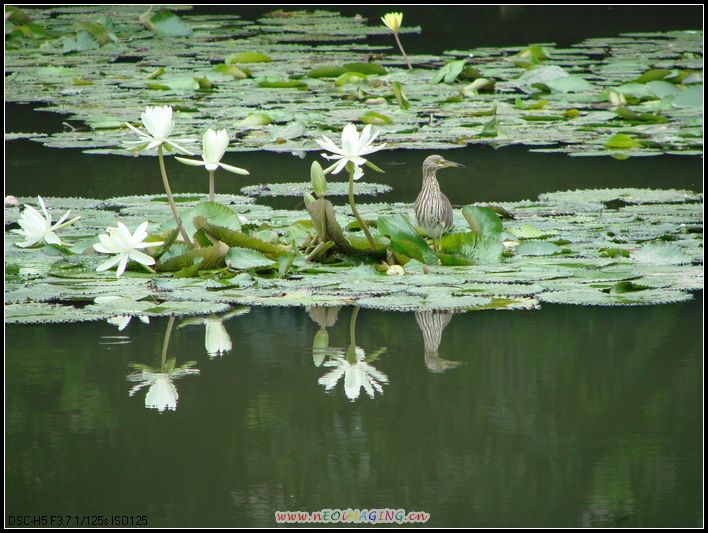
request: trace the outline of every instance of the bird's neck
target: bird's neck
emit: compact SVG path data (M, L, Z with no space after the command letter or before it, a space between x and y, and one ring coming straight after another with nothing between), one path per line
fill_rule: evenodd
M423 189L431 189L439 191L440 189L439 183L434 173L430 175L425 175L423 178Z

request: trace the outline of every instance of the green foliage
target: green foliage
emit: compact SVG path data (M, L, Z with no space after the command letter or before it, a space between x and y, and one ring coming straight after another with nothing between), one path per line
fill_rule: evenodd
M251 63L256 63L271 62L272 60L268 55L257 52L241 52L239 53L235 53L228 55L225 59L225 64L230 65L234 64Z
M447 84L454 83L462 72L467 60L463 59L449 62L438 70L432 80L433 83L438 83L443 82Z
M192 35L192 26L176 14L165 11L160 11L152 15L148 20L148 25L150 29L154 31L157 35L165 37L188 37Z
M437 258L435 254L422 237L418 233L406 216L398 214L379 217L377 224L378 232L389 238L391 242L390 247L393 252L429 265L437 264Z

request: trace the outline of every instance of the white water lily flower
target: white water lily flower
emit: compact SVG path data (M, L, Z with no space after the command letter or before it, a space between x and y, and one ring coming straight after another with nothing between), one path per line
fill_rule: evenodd
M402 24L403 12L392 12L387 14L381 18L382 21L392 32L397 33L399 32Z
M322 366L334 367L334 369L320 378L317 383L325 386L327 391L333 388L343 376L344 380L345 395L352 401L356 400L359 396L362 387L372 399L376 391L382 394L383 389L380 383L388 383L388 377L383 373L364 361L365 357L365 353L363 349L356 347L355 352L356 362L352 363L344 356L338 356L325 362Z
M21 228L10 230L24 237L25 241L17 244L18 247L29 247L44 242L48 244L55 244L62 245L61 241L54 231L56 231L72 224L81 217L76 217L71 220L65 222L69 215L70 210L63 215L56 224L52 225L52 216L48 211L42 198L38 196L38 200L44 216L33 207L29 205L25 205L25 209L22 213L18 221Z
M342 145L340 149L331 139L325 136L321 139L316 140L320 147L336 155L321 154L328 159L335 159L339 161L327 169L326 168L325 173L331 172L337 174L346 166L348 162L352 162L355 166L354 180L358 180L364 175L361 166L368 162L363 156L380 150L385 147L385 143L377 146L372 145L380 132L376 131L372 133L371 125L367 125L363 130L360 136L354 124L349 124L342 130Z
M183 163L194 166L204 166L208 171L213 171L220 167L230 172L243 175L250 174L247 170L220 162L229 144L228 131L224 129L216 131L210 128L205 133L203 137L203 144L202 161L176 157L177 160Z
M96 271L103 271L117 265L116 277L122 275L130 259L144 265L151 265L155 264L154 258L138 250L140 249L162 245L164 242L144 242L148 234L147 230L148 222L142 223L132 235L124 224L119 221L116 228L107 228L107 234L98 235L100 242L93 245L94 249L100 253L115 254L115 256L97 267Z
M173 381L181 377L189 375L199 375L199 369L183 368L166 372L152 372L145 369L128 375L127 380L138 383L129 391L129 396L133 396L138 391L146 386L150 386L145 398L145 407L158 410L160 412L167 410L176 411L179 395L177 389Z
M205 341L205 345L208 355L211 357L219 356L231 350L232 348L232 342L230 337L224 326L222 319L213 317L205 319L206 328Z
M169 150L174 150L180 153L188 155L194 154L181 146L177 143L191 143L196 141L193 139L170 139L169 137L174 126L173 111L171 106L147 106L145 111L141 115L142 122L148 133L146 133L136 128L126 121L126 125L135 133L139 136L140 141L129 141L128 144L140 149L154 149L164 144Z

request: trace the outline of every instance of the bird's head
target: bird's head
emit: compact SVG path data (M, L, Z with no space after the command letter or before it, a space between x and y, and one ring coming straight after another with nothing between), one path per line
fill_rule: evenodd
M438 170L443 168L456 167L465 167L462 164L450 161L446 159L439 155L432 155L425 159L423 164L423 168L424 174L429 172L434 174Z

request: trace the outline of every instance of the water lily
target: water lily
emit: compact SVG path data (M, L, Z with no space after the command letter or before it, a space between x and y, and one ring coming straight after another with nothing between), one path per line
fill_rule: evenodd
M325 174L330 173L337 174L351 162L354 166L354 180L360 179L363 175L363 171L360 167L366 164L371 165L363 156L379 151L385 147L385 143L375 146L373 144L380 132L378 131L372 132L371 125L366 125L360 135L354 124L349 124L342 130L341 141L342 147L337 146L336 143L326 136L321 139L316 140L320 147L335 155L324 154L320 154L327 159L338 161L325 170Z
M10 230L24 237L25 241L17 244L17 246L22 248L32 246L44 242L48 244L54 244L61 245L62 243L60 239L55 232L76 222L81 217L76 217L68 221L65 220L69 217L70 210L65 213L53 226L52 223L52 216L48 211L42 198L38 195L38 200L44 216L33 207L29 205L25 205L25 209L19 218L18 223L21 229Z
M167 410L176 411L179 395L173 380L190 375L198 375L200 370L186 367L174 369L169 369L169 364L168 367L161 371L154 371L147 367L142 367L137 371L127 376L128 381L136 382L137 384L133 386L129 393L131 397L138 391L147 386L149 388L145 398L145 407L158 410L160 412Z
M393 33L398 46L406 62L409 69L412 69L411 64L402 46L399 36L400 30L402 23L403 13L399 12L391 12L384 15L381 19L385 26L389 28Z
M224 129L216 131L210 128L205 133L203 137L202 161L178 157L175 158L182 163L194 166L203 166L209 171L210 183L209 201L214 201L214 171L220 167L230 172L242 175L249 175L248 171L244 169L220 162L229 144L228 131Z
M161 177L173 217L179 229L183 239L187 244L191 244L188 234L182 225L168 179L164 160L163 147L166 147L168 151L175 151L188 155L194 155L178 144L176 139L168 138L174 126L173 111L170 106L158 106L152 107L148 106L141 116L142 121L148 133L143 132L126 122L127 126L139 136L140 141L129 141L127 145L132 145L135 150L139 150L157 148ZM192 139L180 139L179 143L187 143L196 142Z
M387 26L393 33L398 33L402 24L403 13L399 12L392 12L388 13L381 18L385 26Z
M371 248L376 248L376 244L372 237L367 225L359 213L354 200L353 183L364 175L360 165L365 165L382 173L383 171L362 157L385 148L385 143L376 146L372 145L380 131L372 132L371 125L366 125L360 135L354 124L348 124L342 131L342 147L337 146L330 138L325 136L316 142L323 148L335 155L321 154L325 158L338 160L335 164L324 170L325 175L330 172L337 174L345 167L349 173L349 203L354 215L365 234Z
M608 100L612 106L625 106L627 103L626 98L624 94L618 91L610 90L608 93Z
M352 402L359 397L362 387L372 399L376 392L383 393L382 383L388 383L388 377L365 361L366 355L363 349L356 347L353 353L346 356L336 356L325 362L322 366L333 367L331 371L320 378L317 383L325 386L327 392L335 387L339 380L344 377L345 394Z
M133 132L137 134L140 140L136 141L129 141L128 144L140 150L145 149L152 149L160 147L164 145L171 151L172 150L188 155L193 155L192 153L181 146L177 143L191 143L196 141L193 139L181 139L178 141L169 138L174 127L173 108L166 105L164 106L147 106L145 111L141 115L141 119L144 126L148 133L146 133L127 122L125 123Z
M115 254L115 256L98 266L96 271L103 271L117 265L116 277L121 276L125 270L129 260L134 260L142 265L147 266L155 264L155 259L139 250L142 249L162 245L164 242L146 242L148 222L142 223L132 235L129 229L119 221L116 228L111 227L107 228L107 234L98 235L100 242L93 245L94 249L100 253Z

